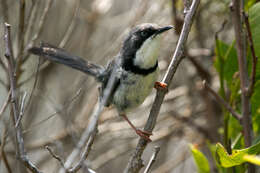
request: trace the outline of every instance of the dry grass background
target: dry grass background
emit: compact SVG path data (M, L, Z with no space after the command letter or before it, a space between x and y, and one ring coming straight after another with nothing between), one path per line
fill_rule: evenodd
M179 21L183 20L183 9L181 1L159 0L155 1L143 0L47 0L43 1L37 0L25 0L26 6L25 12L24 51L24 60L21 67L22 72L18 79L20 96L27 92L25 112L22 121L26 149L31 160L44 172L57 172L60 167L59 162L52 157L44 147L48 145L53 151L63 159L75 148L82 131L87 127L89 117L98 98L97 84L93 79L84 74L61 65L41 61L38 75L36 75L38 63L38 58L27 54L26 49L30 44L37 45L42 41L61 47L74 54L103 65L116 55L127 32L135 25L146 22L157 23L161 25L167 25L171 24L177 29L164 35L162 41L159 66L163 75L171 58L178 38L180 25ZM145 165L151 156L154 146L160 146L161 150L152 171L153 173L172 172L196 172L188 147L188 143L196 143L203 147L207 138L213 142L219 140L218 128L220 124L220 114L219 109L212 98L200 88L201 79L205 74L215 87L216 85L212 64L213 60L214 34L220 27L225 18L224 1L217 1L203 0L200 5L187 45L186 51L187 57L180 65L174 78L172 87L167 95L161 110L152 138L153 142L149 144L143 157ZM136 145L138 137L123 120L119 117L113 108L107 108L102 115L99 124L99 132L86 163L87 166L98 172L123 172ZM0 58L4 63L3 23L8 21L12 26L12 34L15 58L19 52L19 39L18 35L19 23L19 2L12 0L0 0L0 10ZM15 158L14 131L10 121L10 106L4 112L0 117L0 127L1 143L5 134L6 136L4 149L13 172L28 172ZM144 104L128 115L136 126L143 127L155 95L154 91L146 100ZM1 65L0 70L0 105L3 105L8 93L8 79ZM0 172L5 173L7 170L0 154ZM231 35L222 35L228 41ZM36 36L37 39L32 43L32 39ZM42 21L44 13L46 13L45 19ZM201 71L201 67L206 71Z

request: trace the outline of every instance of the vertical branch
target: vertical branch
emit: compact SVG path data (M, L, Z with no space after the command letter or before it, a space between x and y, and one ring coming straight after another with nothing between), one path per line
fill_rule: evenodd
M246 52L246 36L243 27L243 21L242 14L244 7L244 1L236 0L232 0L230 7L232 19L234 27L235 35L236 39L237 59L238 57L239 68L240 86L242 93L241 92L242 108L242 120L243 132L245 144L246 148L250 146L252 142L252 138L251 134L252 130L251 118L250 97L248 93L249 85L249 78L247 69ZM255 171L255 167L249 163L248 168L248 173L254 173Z
M244 30L242 24L242 17L240 12L241 6L240 1L238 0L233 0L230 7L231 11L232 19L233 21L236 40L236 45L237 53L238 57L239 67L240 85L242 93L241 92L242 108L242 120L243 130L245 142L246 147L249 147L251 144L251 132L252 128L251 124L250 103L250 98L247 93L247 92L249 85L249 79L247 70L246 53L246 40Z
M163 83L167 84L169 88L173 77L176 71L178 66L184 57L184 49L185 45L192 23L196 11L200 2L200 0L193 0L192 4L187 13L185 16L183 28L177 44L176 49L172 58L170 65L169 64L165 77L164 75ZM139 171L143 166L142 160L141 158L144 151L147 145L147 141L144 139L140 139L138 143L135 151L130 159L126 168L124 171L126 173L133 172L139 172ZM154 129L159 112L164 98L166 94L167 93L163 90L158 90L156 94L156 97L151 109L148 119L145 125L144 130L150 132Z
M248 18L248 15L243 12L243 14L246 26L247 34L249 42L250 47L253 60L252 64L252 68L250 80L250 84L248 90L248 95L251 96L253 94L255 81L256 73L256 68L258 56L257 58L254 47L253 39L250 26Z
M18 102L16 82L15 67L12 48L11 37L10 33L11 27L9 24L5 23L5 30L4 35L6 50L5 54L8 64L8 69L11 94L11 103L12 113L13 125L15 130L16 142L17 153L20 160L21 160L25 167L26 167L34 173L40 173L33 163L30 162L26 153L24 146L24 140L23 138L21 125L19 123L16 128L15 125L18 119L19 114L18 107L19 103Z

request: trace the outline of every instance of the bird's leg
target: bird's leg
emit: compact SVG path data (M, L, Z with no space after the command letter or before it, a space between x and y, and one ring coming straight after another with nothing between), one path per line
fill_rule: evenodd
M158 82L155 82L154 87L155 89L160 90L167 92L168 92L168 87L166 83L160 82L156 81Z
M134 130L135 130L136 134L143 138L149 142L153 141L151 140L150 137L152 134L152 133L138 129L135 127L127 117L126 114L120 114L120 116L122 116Z

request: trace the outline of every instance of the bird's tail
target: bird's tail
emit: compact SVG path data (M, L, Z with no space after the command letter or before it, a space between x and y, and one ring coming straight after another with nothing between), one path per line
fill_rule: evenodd
M102 75L105 70L104 67L95 64L85 60L77 56L71 55L64 50L48 44L44 43L41 43L43 44L39 47L33 47L28 50L31 53L37 55L42 56L47 59L56 63L63 64L75 69L76 69L90 75L95 77L98 80L100 80L100 76Z

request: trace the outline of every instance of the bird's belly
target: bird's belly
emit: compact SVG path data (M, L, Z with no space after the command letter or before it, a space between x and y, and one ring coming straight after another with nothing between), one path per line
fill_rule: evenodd
M116 107L119 113L124 113L135 107L136 107L141 104L150 93L152 90L157 79L158 73L158 67L157 70L149 75L144 75L146 76L131 73L127 73L125 76L120 79L120 83L113 97L113 103Z

